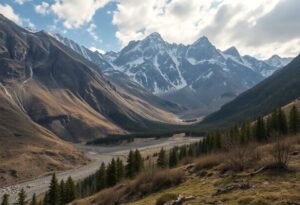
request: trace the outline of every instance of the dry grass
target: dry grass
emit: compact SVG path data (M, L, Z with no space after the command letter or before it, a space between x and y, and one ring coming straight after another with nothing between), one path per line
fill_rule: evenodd
M136 200L151 194L165 189L171 187L175 186L183 182L183 177L184 175L180 169L175 169L171 170L154 170L142 173L134 180L130 181L126 181L122 183L115 186L116 187L106 189L100 192L96 195L90 198L85 199L76 201L72 204L75 204L73 205L86 204L111 205L124 203L129 201Z
M199 171L203 169L210 169L219 165L224 161L224 155L220 154L210 154L201 157L196 161L195 166L195 171Z
M168 194L165 194L158 198L155 204L156 205L163 205L167 202L172 201L170 200L174 200L178 197L177 196L176 194L166 193Z

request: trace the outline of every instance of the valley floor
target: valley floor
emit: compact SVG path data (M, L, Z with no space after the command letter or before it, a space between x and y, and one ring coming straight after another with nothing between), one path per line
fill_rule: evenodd
M59 180L63 179L66 180L70 176L76 181L84 178L95 172L99 167L102 162L109 163L113 157L122 157L127 155L130 150L138 149L146 154L151 153L158 150L162 147L166 148L186 144L192 143L199 140L199 138L183 137L178 135L171 138L153 139L138 139L131 143L119 145L111 146L96 146L74 145L85 152L88 158L92 159L92 162L86 165L62 172L56 174ZM15 201L20 190L24 188L29 198L35 193L38 195L44 193L48 189L51 178L51 173L47 173L49 174L36 179L13 185L1 188L0 189L0 201L4 193L9 193L11 202Z

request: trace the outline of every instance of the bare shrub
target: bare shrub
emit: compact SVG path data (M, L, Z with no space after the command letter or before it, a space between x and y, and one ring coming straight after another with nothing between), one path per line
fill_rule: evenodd
M254 148L254 146L241 146L240 144L236 143L228 143L226 149L227 147L227 153L225 163L227 168L233 171L242 171L247 168L251 166L252 163L260 157L258 152L254 154L253 152Z
M141 191L141 195L145 195L151 193L156 192L165 188L166 188L177 185L183 181L183 177L184 175L182 171L178 169L171 169L169 170L157 171L151 172L153 171L143 173L135 180L131 186L134 190L139 190L140 193Z
M289 154L291 150L291 146L290 142L278 139L272 146L270 153L273 159L273 163L270 165L276 168L282 169L286 169L288 166L289 158Z
M209 154L211 155L206 155L201 157L196 161L195 166L195 171L199 171L203 169L209 169L219 165L223 162L224 158L223 155L219 154Z

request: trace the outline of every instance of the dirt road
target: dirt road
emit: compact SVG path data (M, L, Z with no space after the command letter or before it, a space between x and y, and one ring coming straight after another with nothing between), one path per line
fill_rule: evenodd
M166 138L155 140L157 139L139 139L132 143L116 146L97 146L75 145L76 146L84 151L88 157L92 159L92 162L87 165L75 168L71 170L66 171L57 173L57 177L60 181L62 179L66 180L70 176L76 181L84 178L95 172L99 167L102 162L106 163L110 162L112 158L118 156L122 155L126 155L131 150L138 149L141 151L156 149L160 147L170 147L193 143L194 142L199 141L199 138L188 138L179 136L179 137ZM10 196L10 203L14 203L16 201L18 193L23 187L29 199L35 193L38 195L45 192L48 188L50 182L51 176L49 175L15 185L5 187L0 189L0 202L4 193L8 193Z

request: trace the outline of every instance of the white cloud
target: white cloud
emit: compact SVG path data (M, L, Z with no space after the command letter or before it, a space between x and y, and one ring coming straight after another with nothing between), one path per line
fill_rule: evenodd
M223 49L235 45L243 54L260 55L265 57L276 52L281 55L285 56L299 54L299 49L295 46L299 45L300 39L299 32L300 34L300 1L296 0L263 0L257 1L243 0L214 0L210 1L192 0L123 0L117 5L117 9L113 14L113 24L117 26L118 30L116 36L124 47L131 40L140 39L153 32L159 32L165 40L172 42L188 44L193 42L205 34L219 48Z
M7 4L4 5L0 4L0 14L2 14L7 18L16 23L24 27L28 27L33 30L37 29L36 28L36 27L31 21L29 18L22 18L17 14L15 12L11 6Z
M4 5L0 4L0 14L2 14L7 18L13 21L18 24L22 24L22 21L20 17L18 17L20 16L16 14L11 6L7 4Z
M45 15L50 13L50 6L47 2L43 2L39 5L37 5L34 7L36 12L40 14Z
M91 51L95 52L96 51L102 54L106 53L105 52L104 50L97 48L93 46L89 48Z
M91 23L87 29L87 31L89 34L94 40L94 41L101 42L103 41L100 39L99 38L95 31L95 29L98 27L93 23Z
M66 28L70 29L74 28L78 28L84 24L89 23L92 19L94 15L97 10L103 7L109 2L112 0L55 0L55 3L51 5L51 10L63 23Z

